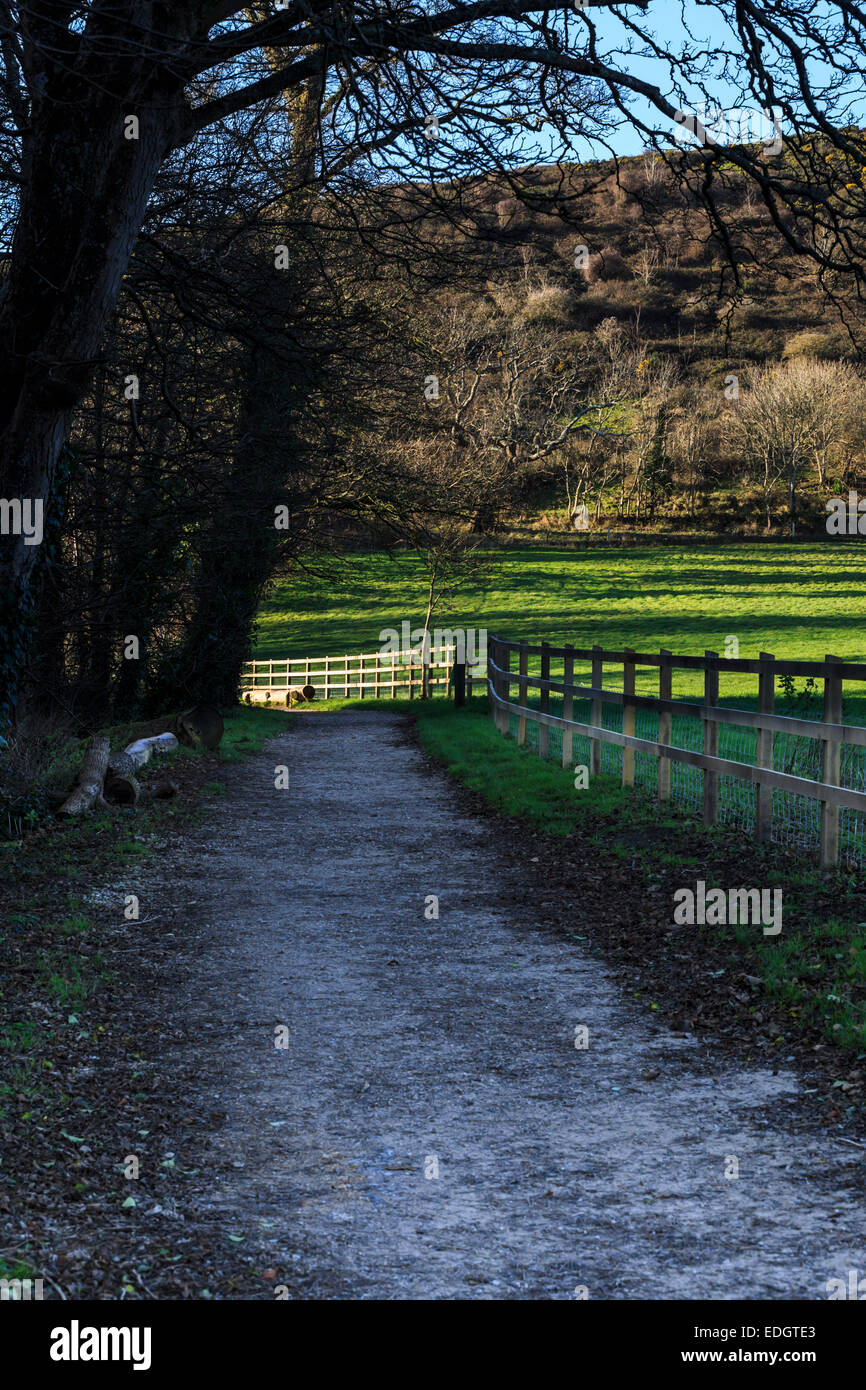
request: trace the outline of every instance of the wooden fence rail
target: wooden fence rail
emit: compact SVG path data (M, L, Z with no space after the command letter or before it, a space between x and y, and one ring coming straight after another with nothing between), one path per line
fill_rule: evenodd
M380 651L342 656L259 659L245 663L241 679L241 699L251 703L284 703L292 687L310 685L314 686L316 698L399 698L406 692L411 700L421 695L424 682L424 663L418 651L396 653ZM483 660L463 664L455 671L457 649L454 645L431 649L427 670L427 688L432 693L438 689L450 697L460 675L463 683L462 691L471 698L474 682L484 682L485 672Z
M842 724L843 681L866 681L866 666L828 656L824 662L780 661L763 651L758 659L728 659L708 650L703 657L677 656L664 649L655 654L542 644L488 637L488 689L495 722L503 734L508 732L510 714L517 717L517 743L525 744L527 722L539 725L538 753L547 757L549 728L562 729L562 766L571 766L575 731L590 738L590 775L601 771L601 749L604 742L622 748L622 784L633 785L635 751L657 758L657 793L660 800L671 799L671 764L677 762L701 769L703 776L703 820L714 825L719 817L719 775L729 775L755 785L755 838L766 841L771 834L773 790L780 790L820 802L820 862L825 868L839 863L840 807L866 813L866 793L840 784L842 744L866 747L866 726ZM775 678L779 675L799 675L824 682L824 713L821 721L774 714ZM819 741L821 776L815 779L773 769L773 737L776 732ZM719 672L748 672L758 676L758 709L752 711L719 705ZM755 764L719 757L719 728L726 725L752 729L757 733ZM700 752L672 744L672 717L674 713L702 720L704 750ZM672 677L675 669L704 671L703 703L673 700ZM654 740L635 736L635 712L640 709L658 712L658 738ZM659 695L636 694L636 669L642 666L659 668ZM602 708L604 704L622 707L622 731L603 727ZM622 666L622 690L611 690L604 687L604 665ZM592 685L574 684L574 662L591 662ZM590 700L590 723L573 720L574 699ZM551 691L563 696L563 716L550 714ZM529 656L540 657L540 677L528 674ZM562 679L551 677L551 661L563 661ZM538 690L538 708L528 706L528 690ZM511 653L518 654L518 671L511 670ZM518 701L511 700L511 686L518 684Z

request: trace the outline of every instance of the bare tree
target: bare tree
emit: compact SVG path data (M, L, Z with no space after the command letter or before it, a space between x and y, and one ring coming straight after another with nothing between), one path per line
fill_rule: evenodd
M647 240L632 259L634 266L643 283L648 286L652 281L660 263L660 250L658 245Z
M805 468L815 466L823 483L829 450L844 439L846 423L854 419L864 398L863 383L850 366L804 358L759 372L750 391L742 397L730 412L731 437L739 453L758 473L763 491L767 530L772 524L775 490L781 479L787 481L788 513L792 534L796 527L796 497L799 480Z
M858 90L866 21L846 0L831 0L812 15L796 0L772 0L761 8L744 0L716 0L724 32L711 51L686 39L665 53L666 87L638 71L660 54L650 17L637 19L609 0L577 7L567 0L543 8L510 0L445 0L432 7L418 0L289 0L246 7L229 0L30 0L0 5L0 168L4 223L14 225L0 300L0 338L8 355L0 380L0 493L46 506L49 526L58 527L71 455L66 447L72 414L88 388L127 267L162 172L200 144L214 151L218 178L226 178L225 149L260 172L262 199L286 190L283 167L275 187L269 176L274 163L292 161L285 118L317 129L319 152L292 167L296 178L334 184L363 158L378 177L452 183L485 167L503 167L521 187L527 167L541 155L571 155L576 136L607 149L623 118L631 121L702 203L721 242L737 260L716 195L725 164L753 178L780 233L797 250L833 270L863 279L864 140L851 118L850 91ZM751 144L722 145L701 130L695 149L671 149L671 130L681 130L690 92L708 90L721 75L781 111L791 134L818 132L773 162ZM12 708L34 608L34 584L47 549L17 534L6 538L0 574L0 715ZM559 207L567 207L581 191L563 179ZM821 252L820 230L832 232L832 251Z
M489 542L473 534L457 521L447 519L438 524L429 524L416 531L412 539L413 546L422 563L426 586L426 603L422 643L422 699L429 695L430 628L434 617L448 608L461 590L471 582L475 587L492 576L498 557L490 548Z
M672 451L686 485L690 519L694 522L698 493L706 481L711 433L712 416L703 393L695 392L690 395L681 411L672 431Z

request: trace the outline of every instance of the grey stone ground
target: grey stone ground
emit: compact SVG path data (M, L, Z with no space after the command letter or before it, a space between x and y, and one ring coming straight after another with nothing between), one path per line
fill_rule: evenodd
M429 769L398 714L348 712L305 716L262 754L229 771L230 793L167 859L167 909L201 933L193 984L177 1001L185 1066L194 1048L205 1100L229 1114L204 1153L202 1203L274 1266L292 1269L292 1297L567 1299L582 1284L592 1299L825 1298L827 1279L865 1266L866 1203L855 1177L864 1154L821 1134L796 1133L785 1123L798 1095L795 1077L713 1062L711 1050L656 1026L613 984L603 965L508 906L522 866L506 859L491 823L468 814L448 777ZM290 790L274 790L274 766L287 764ZM439 896L439 920L424 920L425 897ZM575 1025L589 1027L589 1049L574 1048ZM727 1155L739 1159L739 1179L724 1178ZM278 1024L289 1028L288 1049L273 1046Z

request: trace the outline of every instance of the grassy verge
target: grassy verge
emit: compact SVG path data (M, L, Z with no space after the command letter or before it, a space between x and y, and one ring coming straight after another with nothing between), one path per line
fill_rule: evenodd
M256 751L294 720L287 712L239 707L227 719L222 745L216 753L183 748L143 770L147 776L163 767L180 786L178 798L129 809L98 810L72 822L49 821L22 840L0 842L0 1211L8 1212L0 1277L27 1277L46 1270L44 1241L54 1226L53 1213L80 1209L82 1221L104 1211L112 1222L129 1204L120 1161L130 1141L111 1132L133 1108L142 1112L141 1146L167 1122L161 1092L150 1099L145 1037L135 1035L121 1001L132 991L149 988L147 960L142 960L138 919L126 914L138 870L199 817L202 796L222 789L221 769ZM106 731L116 747L138 731L125 727ZM107 1285L109 1297L120 1295L116 1281Z
M0 1277L44 1277L47 1297L131 1298L211 1296L202 1286L203 1268L224 1293L234 1293L236 1281L256 1291L262 1282L235 1257L227 1273L213 1254L222 1237L206 1237L204 1252L173 1213L197 1170L194 1155L199 1117L184 1113L191 1088L165 1064L174 1043L174 1018L152 1007L154 973L171 973L175 939L150 924L146 898L128 915L142 869L198 820L205 797L225 790L220 773L292 725L291 713L239 707L225 719L225 736L217 753L183 748L144 770L147 777L164 767L180 789L175 801L156 801L137 809L98 810L71 823L49 820L23 840L0 842L0 1211L5 1215ZM106 729L115 747L154 729L131 726ZM59 749L50 769L74 767L81 748ZM139 1154L143 1172L137 1184L126 1179L124 1155Z
M866 1042L866 911L861 886L851 874L825 874L778 848L759 847L732 831L712 829L675 812L665 814L641 792L625 792L609 777L594 778L587 789L575 790L573 774L504 738L493 726L484 699L461 711L434 704L415 716L421 746L494 811L511 820L520 835L531 829L545 896L557 881L577 923L616 957L634 960L658 1000L664 992L673 1020L739 1032L752 1050L782 1056L799 1046L826 1055L835 1090L859 1107ZM710 887L783 889L782 934L765 937L759 925L673 927L674 892L701 879Z

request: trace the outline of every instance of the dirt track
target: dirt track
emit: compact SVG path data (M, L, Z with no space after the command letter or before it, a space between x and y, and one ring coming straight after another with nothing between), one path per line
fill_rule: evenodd
M259 1259L296 1298L572 1298L582 1285L590 1298L826 1298L826 1280L865 1266L861 1152L835 1140L785 1125L798 1091L793 1074L731 1067L694 1039L652 1024L615 986L600 961L518 913L521 864L506 860L491 823L466 812L458 789L426 763L397 714L306 715L262 754L228 772L229 794L141 887L171 930L198 938L173 987L178 1040L165 1065L194 1079L197 1108L227 1116L202 1142L200 1187L184 1201L188 1235L193 1213L242 1238L245 1257ZM289 766L289 790L274 789L274 765ZM424 919L428 894L439 897L439 919ZM589 1028L589 1048L574 1047L579 1024ZM274 1047L278 1025L290 1030L287 1049ZM738 1159L739 1178L724 1177L728 1155Z

